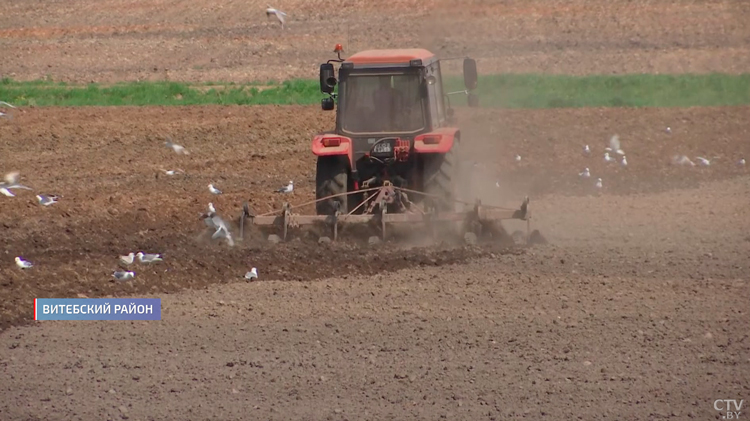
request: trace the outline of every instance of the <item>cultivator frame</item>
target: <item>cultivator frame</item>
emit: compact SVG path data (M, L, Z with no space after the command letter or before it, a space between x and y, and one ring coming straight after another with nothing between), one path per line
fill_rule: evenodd
M476 200L471 209L466 211L439 211L432 200L444 200L440 196L398 187L386 182L383 186L342 193L325 197L295 206L285 202L282 208L262 215L252 215L247 202L244 203L239 223L240 227L240 239L244 239L246 220L253 226L276 227L280 230L280 237L283 241L287 240L289 229L307 225L324 224L330 228L331 238L335 242L338 238L340 228L350 224L376 224L380 226L380 240L386 240L388 232L387 228L388 224L415 223L425 223L434 237L438 223L463 223L464 232L473 232L479 237L485 228L493 229L491 222L513 219L526 221L527 242L529 238L531 214L529 208L529 200L527 196L519 209L511 209L494 206L483 205L480 200ZM359 205L346 214L340 213L337 205L332 215L304 215L293 212L294 209L333 198L365 192L366 197ZM408 194L416 194L424 196L422 207L409 200ZM359 214L353 213L365 205L364 213ZM399 212L389 213L388 207L399 209ZM452 201L466 205L473 205L460 200Z

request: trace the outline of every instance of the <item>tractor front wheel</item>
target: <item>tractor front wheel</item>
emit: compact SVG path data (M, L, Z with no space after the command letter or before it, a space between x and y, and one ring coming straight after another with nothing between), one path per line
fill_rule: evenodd
M316 199L321 199L333 195L341 194L347 192L348 180L348 159L344 156L322 156L317 158L316 179ZM330 199L316 202L316 211L318 215L331 215L334 211L334 202L339 202L339 211L344 214L348 212L347 202L347 196L343 195Z

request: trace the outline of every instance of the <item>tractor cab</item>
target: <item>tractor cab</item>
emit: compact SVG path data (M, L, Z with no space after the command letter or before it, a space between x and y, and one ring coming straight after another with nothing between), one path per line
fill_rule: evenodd
M428 50L420 49L366 50L353 55L344 60L340 58L341 46L337 45L335 52L339 54L339 60L331 60L320 67L321 91L331 96L322 100L322 110L333 110L337 99L336 132L343 135L353 136L395 134L408 136L431 131L449 124L452 114L449 101L446 109L448 95L459 93L469 93L469 106L477 106L477 97L467 91L476 88L477 80L476 62L472 59L464 58L464 79L466 90L445 94L439 60ZM341 63L337 80L331 61ZM339 92L333 93L337 84Z
M450 160L454 159L461 131L453 125L449 96L453 94L467 94L469 106L478 106L477 96L469 92L477 87L476 60L464 58L464 90L445 93L439 58L426 49L387 49L362 51L345 59L341 58L342 48L338 44L334 51L338 57L320 65L320 88L328 96L321 101L324 111L336 110L336 125L334 130L314 136L311 149L318 158L316 181L317 198L390 184L416 190L437 189L434 175L439 171L445 173ZM355 196L339 200L341 209L346 209L353 203L360 203L365 196ZM331 204L321 203L318 207L319 213L331 213ZM337 78L333 62L340 63ZM444 180L439 183L447 188L449 183Z

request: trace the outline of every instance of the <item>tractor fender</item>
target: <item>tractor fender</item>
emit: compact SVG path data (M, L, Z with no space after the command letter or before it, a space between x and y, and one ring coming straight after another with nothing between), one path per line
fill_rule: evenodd
M317 134L312 141L312 151L315 156L328 156L345 155L348 157L350 165L353 167L353 152L352 139L347 137L331 133Z
M450 151L456 138L460 136L458 128L441 128L430 132L421 134L414 138L414 149L416 153L446 153Z

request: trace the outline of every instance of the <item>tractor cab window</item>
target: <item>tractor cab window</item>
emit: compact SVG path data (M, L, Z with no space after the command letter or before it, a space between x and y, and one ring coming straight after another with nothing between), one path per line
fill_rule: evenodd
M418 74L370 74L350 74L346 80L343 94L344 98L344 104L341 122L343 130L351 133L406 132L415 132L424 128L424 117L420 83L422 79Z

